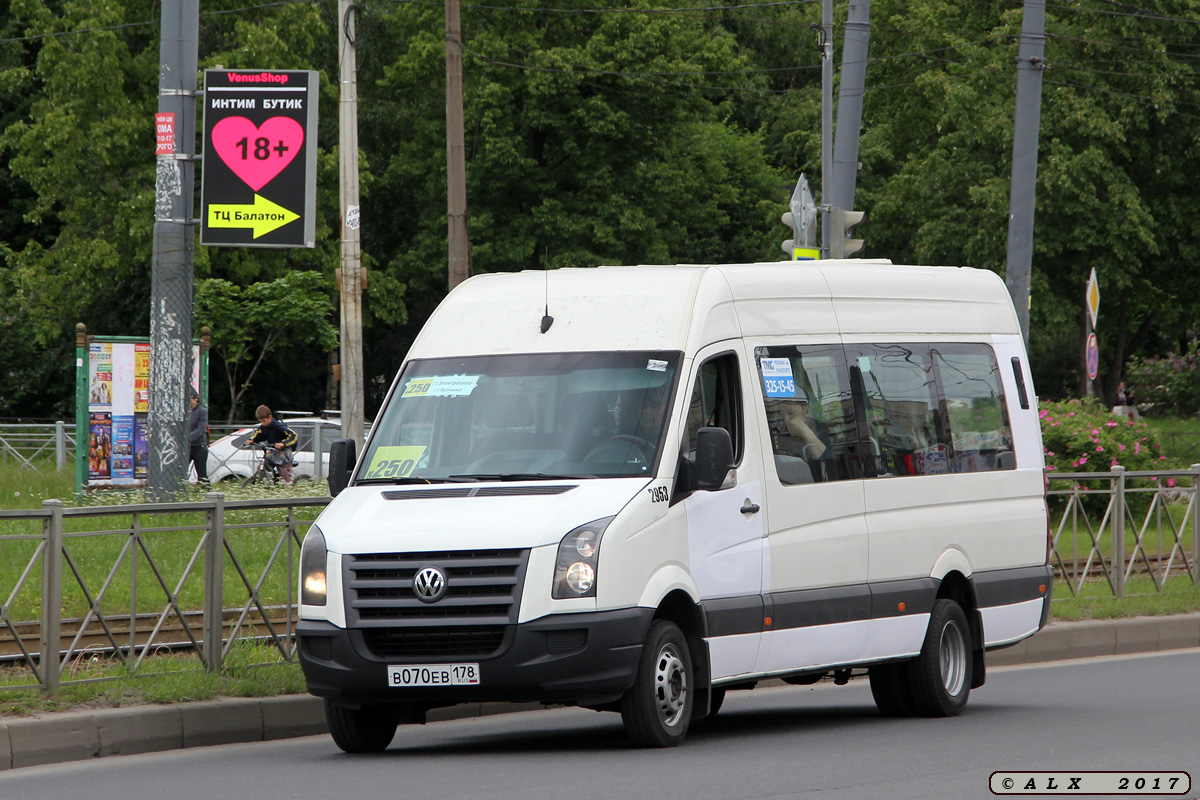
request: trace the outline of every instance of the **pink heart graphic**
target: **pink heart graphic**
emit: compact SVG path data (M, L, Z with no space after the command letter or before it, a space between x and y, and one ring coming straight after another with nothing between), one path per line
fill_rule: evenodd
M223 118L214 125L211 135L211 143L217 154L232 171L256 192L278 175L297 156L304 139L304 127L296 120L286 117L272 117L258 127L245 117L236 116Z

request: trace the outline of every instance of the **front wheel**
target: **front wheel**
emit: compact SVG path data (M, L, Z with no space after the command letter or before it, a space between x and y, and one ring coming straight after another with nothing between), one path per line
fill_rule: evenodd
M644 747L670 747L679 745L686 735L691 718L694 699L692 663L685 638L674 622L659 619L651 625L639 662L633 687L620 700L621 715L627 733L636 745Z
M947 717L959 715L966 706L972 682L973 663L970 631L965 614L959 604L947 599L938 599L934 604L925 639L920 654L909 666L911 678L910 688L915 714L931 717Z
M364 705L356 709L337 704L326 698L324 704L327 722L334 742L343 751L349 753L373 753L385 750L393 739L398 725L399 713L397 707L385 705Z

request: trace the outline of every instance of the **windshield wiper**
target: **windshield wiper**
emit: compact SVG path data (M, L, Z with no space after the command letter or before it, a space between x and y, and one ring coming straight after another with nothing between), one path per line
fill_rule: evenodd
M561 474L539 473L476 473L472 474L454 475L449 476L450 480L456 479L474 481L514 481L537 480L584 479L594 478L594 475L586 474Z

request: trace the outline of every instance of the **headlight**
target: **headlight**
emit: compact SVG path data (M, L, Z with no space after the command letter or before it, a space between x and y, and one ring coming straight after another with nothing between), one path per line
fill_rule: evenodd
M613 517L606 517L576 528L564 537L559 546L552 595L553 599L566 599L584 597L595 597L598 553L602 535Z
M327 589L326 571L327 563L327 551L324 536L317 526L311 525L303 542L301 556L301 604L322 606L326 603Z

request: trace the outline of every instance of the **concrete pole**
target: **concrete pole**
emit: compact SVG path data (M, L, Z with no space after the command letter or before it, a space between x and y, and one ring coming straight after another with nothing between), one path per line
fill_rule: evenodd
M1007 256L1006 283L1017 313L1023 338L1028 346L1031 267L1032 258L1041 92L1044 55L1045 0L1025 0L1018 57Z
M822 223L821 254L823 258L831 257L830 243L831 225L830 218L831 196L833 179L833 0L822 0L821 48L822 70L822 105L821 118L822 138L821 215Z
M362 326L362 283L359 200L355 26L355 11L351 0L338 0L339 21L338 40L339 62L339 143L341 234L340 303L340 385L341 431L343 437L354 439L361 449L364 437L364 384Z
M170 120L174 152L156 155L156 201L152 261L152 307L150 317L150 388L147 423L149 440L148 487L152 500L165 501L176 495L186 483L189 462L187 440L189 411L185 404L191 376L193 311L194 254L193 216L199 0L164 0L161 7L161 27L158 113Z
M449 288L452 289L470 276L466 189L465 182L465 145L462 78L462 47L459 0L446 0L445 7L447 148L448 277Z
M841 75L836 113L836 129L833 156L833 181L830 196L830 205L853 211L858 167L858 156L866 66L868 57L870 0L850 0L844 35Z

